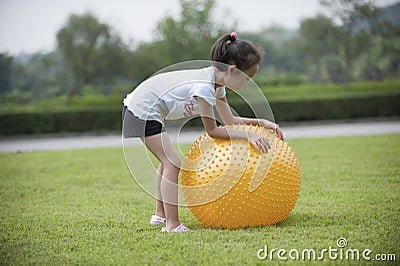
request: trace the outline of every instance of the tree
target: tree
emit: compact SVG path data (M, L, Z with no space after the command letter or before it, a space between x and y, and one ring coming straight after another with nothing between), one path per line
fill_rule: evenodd
M120 39L107 24L101 23L91 14L85 14L81 16L75 15L71 15L66 25L58 31L57 38L58 48L72 73L73 81L70 89L68 92L67 104L70 101L72 96L78 93L81 87L88 84L99 82L107 83L116 76L126 72L128 68L125 66L127 50Z
M13 58L4 53L0 53L0 94L4 94L10 91L11 89L10 76L11 78L11 67Z
M305 73L304 61L302 53L299 48L299 40L297 31L285 29L278 25L274 25L267 28L262 28L259 32L249 33L244 32L240 34L241 38L250 40L257 46L262 47L266 53L264 59L261 63L259 73L254 78L259 85L295 84L302 82L302 78L300 73Z
M317 17L305 19L301 21L301 25L299 30L300 40L300 48L304 53L308 61L308 70L312 76L312 79L318 81L323 81L324 70L331 80L336 81L338 80L336 71L331 71L330 65L335 63L335 58L331 57L331 55L337 55L340 50L337 40L341 34L340 28L335 26L333 21L329 18L319 14Z
M57 96L62 94L65 91L66 85L71 80L68 72L65 68L61 61L60 55L54 52L46 54L38 53L30 55L27 61L23 62L16 57L16 58L13 62L11 69L11 77L12 95L17 96L21 101L26 102L41 98Z
M331 13L332 18L338 21L341 29L340 33L337 37L337 43L340 47L343 66L343 80L346 87L351 80L351 74L353 62L368 49L368 43L370 39L371 25L373 25L376 20L379 10L371 1L367 0L320 0L321 4L326 7ZM368 26L364 27L360 22L364 20L369 21Z
M179 19L175 19L170 16L163 18L158 24L157 30L161 40L160 47L163 48L171 63L175 63L182 61L200 59L209 59L209 51L211 46L215 40L223 31L222 26L219 26L217 22L212 19L215 6L215 0L191 0L180 0L181 10Z
M153 42L140 44L134 52L131 61L134 72L134 78L138 83L162 68L179 62L191 60L208 60L210 47L220 34L228 32L213 19L213 11L215 7L215 0L197 0L193 1L185 0L180 0L181 10L179 17L166 16L158 22L156 32L156 38Z

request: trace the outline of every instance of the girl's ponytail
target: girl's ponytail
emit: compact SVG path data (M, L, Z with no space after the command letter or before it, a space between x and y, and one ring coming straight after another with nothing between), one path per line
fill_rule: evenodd
M223 63L227 63L224 59L226 56L228 50L228 46L231 42L230 40L231 36L228 34L221 36L213 45L211 48L210 53L211 60L214 61ZM233 63L235 62L230 62Z

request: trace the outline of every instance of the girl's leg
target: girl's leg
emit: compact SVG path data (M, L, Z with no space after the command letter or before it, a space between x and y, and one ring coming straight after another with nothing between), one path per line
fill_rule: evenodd
M180 223L178 215L178 177L180 169L180 160L166 132L162 132L162 133L144 138L144 142L146 146L156 157L160 162L162 169L162 173L160 183L160 195L162 200L166 218L167 219L166 226L166 230L171 230L177 227Z
M163 171L163 164L160 163L160 164L157 170L155 179L156 189L156 210L155 215L165 218L165 213L162 199L161 190L161 182Z

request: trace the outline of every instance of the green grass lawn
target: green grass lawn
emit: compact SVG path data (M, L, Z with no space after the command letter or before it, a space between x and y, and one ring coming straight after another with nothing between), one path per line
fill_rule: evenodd
M366 249L371 249L369 257L374 258L376 254L396 254L395 265L400 259L400 134L392 135L311 139L291 139L289 143L299 157L303 179L299 200L294 210L284 222L273 226L246 228L231 230L208 229L199 224L186 207L180 210L181 221L195 231L185 234L166 234L160 232L160 227L153 227L147 224L154 210L154 200L140 189L130 176L121 148L46 152L9 153L0 155L0 201L1 205L0 232L0 264L20 265L25 264L79 264L83 265L124 264L134 265L153 264L178 265L182 264L219 265L267 264L272 262L269 258L263 261L258 259L257 252L268 244L268 249L284 249L288 252L283 255L289 258L289 251L296 248L300 253L305 249L316 249L318 257L323 249L333 248L338 249L336 242L338 238L346 238L348 246L338 250L357 249L361 252ZM345 263L362 264L366 261L331 260L325 252L325 262L339 265ZM275 252L273 262L282 263ZM300 260L300 264L308 264L310 260Z

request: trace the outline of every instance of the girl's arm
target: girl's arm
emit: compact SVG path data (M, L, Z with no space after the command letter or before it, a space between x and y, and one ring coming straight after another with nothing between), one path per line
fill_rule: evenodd
M226 125L235 124L246 124L262 126L269 129L274 130L275 133L283 140L284 140L283 132L282 132L277 124L270 121L266 119L248 118L242 117L233 116L233 115L225 96L224 98L218 99L217 98L217 102L216 106L218 111L223 121Z
M247 139L256 149L261 151L266 152L271 148L269 144L268 139L258 134L251 132L246 132L244 131L217 127L216 121L215 119L213 107L209 104L203 99L199 97L197 97L200 112L202 121L205 128L209 136L213 138L232 139Z

